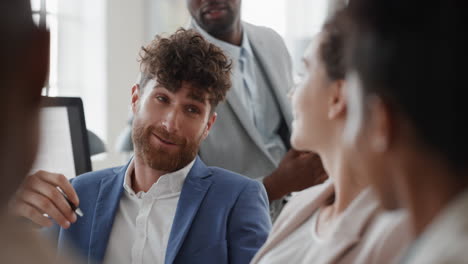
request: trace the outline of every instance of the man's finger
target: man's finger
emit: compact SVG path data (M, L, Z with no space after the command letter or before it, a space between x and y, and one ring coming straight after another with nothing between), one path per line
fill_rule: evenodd
M20 203L15 206L15 211L16 215L24 217L30 220L36 224L42 227L50 227L54 224L53 223L50 219L46 217L36 208L26 203Z
M32 191L26 190L22 196L22 202L27 204L35 208L40 212L49 215L53 219L61 226L64 228L68 228L70 226L70 222L60 211L50 199L42 195Z
M66 217L68 221L72 223L76 221L76 216L72 209L68 203L65 198L56 187L49 183L39 179L34 181L34 188L31 190L46 197L53 202L56 208Z
M57 186L61 188L67 196L70 201L77 206L79 206L79 199L73 187L65 176L61 174L52 173L41 171L38 175L40 178L49 183L55 186Z

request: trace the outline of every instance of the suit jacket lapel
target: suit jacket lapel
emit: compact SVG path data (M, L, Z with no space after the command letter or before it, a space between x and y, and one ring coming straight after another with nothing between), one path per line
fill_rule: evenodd
M370 190L366 189L360 194L355 199L343 213L335 225L338 227L331 236L331 239L327 239L320 247L326 249L317 254L310 254L305 256L304 263L334 263L353 246L359 242L368 224L379 210L378 203ZM255 257L252 263L257 263L267 252L271 250L300 226L313 215L318 208L323 205L334 191L333 182L329 180L323 184L323 188L312 196L308 197L306 201L301 204L291 208L286 207L275 224L272 231L272 236L268 238L266 244Z
M290 73L274 71L276 63L285 63L280 61L273 61L272 58L276 51L270 49L268 45L263 38L256 37L254 32L252 31L252 27L247 23L243 23L244 28L248 36L254 55L257 59L260 66L266 76L266 80L272 89L273 94L278 104L289 129L291 132L291 123L293 119L291 106L288 101L287 95L285 91L293 87L282 87L282 85L292 85L292 80L287 81L281 78L288 74L292 74L292 68Z
M333 238L327 241L323 248L327 248L327 250L322 251L319 256L312 256L311 260L321 263L327 262L328 263L334 263L340 258L351 248L360 242L367 228L376 215L380 210L379 204L371 189L367 188L358 195L343 213L341 217L337 219L336 228L332 234L329 235Z
M260 135L256 129L254 124L247 112L244 108L240 98L234 94L233 95L230 93L235 93L234 89L229 89L226 97L226 101L229 106L243 127L256 145L268 156L270 156L263 146L263 143ZM197 30L208 40L216 43L214 38L198 26L195 26L196 22L192 20L190 23L189 27ZM233 88L237 85L242 85L238 83L243 81L240 72L233 70L231 79ZM233 61L233 65L237 65L238 61Z
M245 110L241 101L239 97L234 94L230 95L228 94L226 101L240 122L243 127L254 143L265 155L271 159L270 155L264 146L263 141L260 135L253 122ZM233 80L238 80L242 78L241 76L233 77ZM235 93L235 90L230 90L229 93ZM235 75L240 75L236 71Z
M88 259L90 263L98 262L98 263L102 262L107 246L116 213L119 205L120 199L123 189L123 181L128 164L120 169L115 169L115 177L105 177L99 182L100 186L91 228L89 251Z
M334 190L332 181L329 180L323 184L322 190L317 192L311 197L307 197L307 201L298 206L296 206L289 211L282 212L279 219L276 222L266 244L259 252L252 263L257 263L264 254L274 248L280 242L288 236L312 216L312 215L324 202L324 201L330 197ZM286 206L285 210L288 210ZM277 232L274 230L280 230Z
M195 216L212 182L206 178L211 175L211 172L201 160L197 156L197 159L189 174L188 174L181 192L170 234L166 254L165 263L168 264L173 263L186 237Z

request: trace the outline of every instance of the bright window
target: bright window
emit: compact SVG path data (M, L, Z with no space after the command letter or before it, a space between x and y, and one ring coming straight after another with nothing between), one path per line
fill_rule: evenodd
M305 49L314 35L318 33L326 17L330 0L257 0L253 1L242 1L242 19L256 25L260 25L272 28L281 35L284 39L292 56L295 67L299 67L301 58Z
M43 91L43 95L53 96L82 97L88 129L94 132L104 139L106 138L106 93L106 54L105 39L106 35L105 26L106 19L105 14L106 1L96 0L63 1L59 0L31 0L31 6L33 13L33 20L38 24L44 25L50 30L50 67L49 78Z
M43 95L57 95L57 69L58 47L57 48L58 40L57 10L57 0L31 0L31 6L33 13L33 19L38 25L41 24L46 26L50 31L50 69L49 78L43 91Z

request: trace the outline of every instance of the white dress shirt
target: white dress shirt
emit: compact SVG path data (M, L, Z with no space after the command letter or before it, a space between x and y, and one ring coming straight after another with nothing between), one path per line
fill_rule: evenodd
M123 185L124 189L114 221L103 263L105 264L126 263L138 264L147 263L151 263L160 264L164 263L167 246L170 233L182 187L186 177L194 164L194 160L186 166L178 171L166 174L160 177L147 192L141 192L135 193L132 188L132 175L134 172L134 162L133 158L127 169Z

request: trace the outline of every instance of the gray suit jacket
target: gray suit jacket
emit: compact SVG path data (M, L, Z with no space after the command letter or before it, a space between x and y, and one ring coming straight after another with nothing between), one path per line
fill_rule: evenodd
M200 155L203 161L210 166L218 166L247 176L251 178L260 180L271 173L277 166L265 147L257 130L249 119L246 112L242 107L240 100L231 89L227 95L227 101L219 104L216 110L218 117L207 138L202 144L200 151ZM280 134L285 142L289 146L292 117L290 104L287 97L287 93L293 84L291 59L283 40L278 34L271 29L243 22L243 26L248 36L253 52L264 72L270 88L278 104L282 114L284 125ZM232 80L233 84L242 81L242 76L233 76Z

